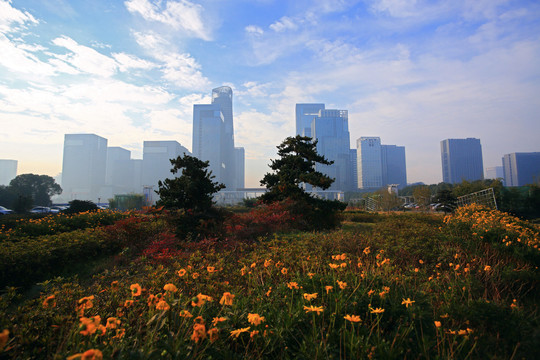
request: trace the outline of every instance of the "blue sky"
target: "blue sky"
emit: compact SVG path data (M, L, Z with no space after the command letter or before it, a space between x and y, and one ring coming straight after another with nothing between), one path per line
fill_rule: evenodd
M176 140L191 150L192 104L210 102L211 88L229 84L234 90L235 143L246 150L246 186L258 186L270 160L276 156L276 146L287 136L294 135L294 112L296 102L323 102L327 108L348 110L352 148L360 136L380 136L383 144L405 145L409 182L439 183L441 179L440 141L447 138L480 137L483 148L484 167L500 165L502 155L513 152L540 151L540 5L539 1L485 0L370 0L358 1L336 0L174 0L78 1L56 0L0 0L0 158L19 160L19 174L30 172L55 176L61 171L64 133L95 133L108 139L110 146L121 146L132 151L132 157L141 158L143 140Z

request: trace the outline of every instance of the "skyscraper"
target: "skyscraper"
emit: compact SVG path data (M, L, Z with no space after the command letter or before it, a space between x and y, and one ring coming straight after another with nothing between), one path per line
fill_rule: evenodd
M333 161L333 165L328 165L316 164L316 170L334 179L334 181L329 189L342 191L353 190L352 171L350 167L350 137L348 129L348 110L340 110L320 109L318 114L314 115L311 124L311 137L317 141L317 152L328 160ZM320 104L314 104L313 110ZM304 104L304 111L309 104Z
M195 104L193 110L193 155L198 158L204 161L209 161L210 169L218 182L225 184L227 190L236 190L238 187L236 156L234 142L234 133L232 103L232 89L226 85L212 90L212 104Z
M503 166L495 166L493 167L487 167L485 170L485 178L488 179L503 179L504 181L504 173Z
M325 104L315 103L307 103L303 104L296 104L296 135L312 137L312 131L311 127L313 119L318 116L320 111L325 109Z
M357 141L357 163L358 185L358 189L380 189L383 185L382 168L381 142L379 137L360 137Z
M64 201L79 200L84 200L97 201L100 196L101 189L105 184L106 165L107 155L107 139L101 137L94 134L65 134L64 143L62 175L62 185L63 191L61 197Z
M540 184L540 152L530 152L528 153L513 153L504 155L502 159L505 184L505 186L522 186L535 183Z
M236 163L236 169L237 173L236 178L237 184L237 188L240 189L245 187L245 149L242 147L236 147L235 149Z
M16 177L17 175L17 171L18 161L14 160L0 159L0 185L4 185L5 186L9 185L10 181Z
M382 182L383 186L388 185L398 185L398 188L402 188L407 186L406 162L405 151L405 146L387 145L381 145L382 171Z
M443 182L453 184L462 182L463 180L472 181L483 179L483 165L481 144L479 139L473 138L467 138L465 139L448 139L441 141L441 156L442 164Z

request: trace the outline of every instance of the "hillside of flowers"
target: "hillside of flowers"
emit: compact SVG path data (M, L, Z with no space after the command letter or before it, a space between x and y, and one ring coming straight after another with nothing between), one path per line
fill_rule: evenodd
M40 264L58 243L67 259L76 254L84 264L68 262L75 268L72 272L48 270L49 277L38 279L22 267L5 279L0 301L0 359L219 359L223 358L274 359L536 359L540 342L538 227L505 214L472 205L446 217L428 214L372 214L356 211L346 211L341 229L324 232L296 232L285 208L269 207L237 215L223 228L224 238L192 242L178 240L168 221L169 214L158 212L127 214L114 223L60 233L21 237L19 241L1 238L2 244L31 242L33 250L20 246L18 255ZM84 243L97 241L90 256L83 256ZM0 264L10 260L11 253L0 252ZM86 265L85 273L76 270Z

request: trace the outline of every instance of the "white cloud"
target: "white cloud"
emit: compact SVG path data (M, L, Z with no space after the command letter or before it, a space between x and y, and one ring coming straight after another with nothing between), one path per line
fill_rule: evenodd
M18 45L5 36L4 34L0 33L0 58L0 65L3 65L11 71L13 71L25 74L32 74L38 76L46 76L54 74L54 68L50 65L39 60L39 58L32 53L26 50L24 46Z
M21 11L12 7L11 5L12 1L11 0L3 1L5 0L0 0L0 32L7 33L11 32L16 30L17 26L23 25L27 22L37 24L38 22L30 13Z
M292 19L286 16L284 16L279 20L269 26L269 28L276 32L282 32L288 30L295 30L299 27L298 26Z
M210 27L208 23L203 21L202 16L204 9L201 5L185 0L173 1L172 0L166 1L165 9L160 8L160 3L154 4L147 0L129 0L124 3L129 12L140 14L145 20L152 21L156 21L170 26L177 30L181 30L190 35L206 40L211 40Z
M132 55L125 53L111 53L112 57L117 61L120 71L127 71L131 69L139 69L148 70L156 67L157 65L148 61L144 60Z
M63 47L69 50L71 52L64 55L55 55L55 57L67 63L83 72L104 77L110 77L116 73L118 65L114 59L104 55L89 47L81 45L72 39L66 36L61 36L52 41L56 46Z
M250 26L245 27L245 31L248 33L257 35L261 35L264 33L263 29L257 26L253 25L248 25Z

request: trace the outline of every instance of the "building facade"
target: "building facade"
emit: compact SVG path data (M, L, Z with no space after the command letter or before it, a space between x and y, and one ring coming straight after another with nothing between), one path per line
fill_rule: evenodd
M446 139L441 142L441 155L443 182L454 184L462 182L463 180L474 181L483 179L483 164L482 151L480 139L472 138L464 139Z
M502 159L505 184L505 186L522 186L532 184L540 184L540 152L530 152L526 153L513 153L504 155Z
M107 139L101 137L94 134L65 134L64 141L62 175L62 187L63 191L60 198L67 202L73 200L88 200L96 202L102 196L100 192L105 184L107 153Z
M296 104L296 135L312 137L312 122L315 118L319 116L319 112L325 109L325 104L319 103L305 103L303 104Z
M358 185L358 189L369 189L374 190L383 187L382 166L381 143L380 137L360 137L357 141L357 163Z
M485 178L488 179L503 179L504 181L504 173L503 166L495 166L493 167L489 167L485 169Z
M2 185L7 186L17 175L17 173L18 161L16 160L0 159L0 185Z
M404 146L390 145L381 145L381 154L382 176L382 182L383 186L390 185L397 185L398 190L407 186L406 158Z

